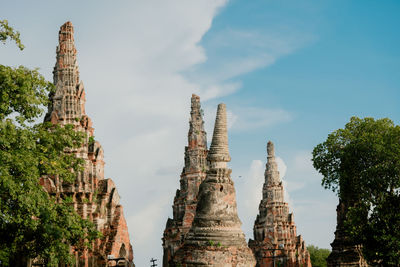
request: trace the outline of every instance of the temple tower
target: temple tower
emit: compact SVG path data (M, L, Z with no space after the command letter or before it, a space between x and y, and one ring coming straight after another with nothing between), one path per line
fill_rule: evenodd
M234 184L230 177L231 170L227 168L227 164L230 160L228 145L226 109L225 104L219 104L215 124L212 142L207 158L209 165L206 178L201 184L199 189L198 202L195 217L190 230L184 242L184 245L178 250L173 259L174 266L201 266L230 267L234 266L241 267L254 267L256 262L253 255L246 243L245 237L240 227L241 223L238 217Z
M43 177L40 182L49 193L60 197L64 195L72 197L75 210L84 218L93 221L98 231L103 234L103 238L95 241L91 250L79 251L72 249L77 261L77 266L106 266L108 258L124 258L120 261L123 266L133 266L133 254L126 223L123 213L123 209L119 202L119 196L114 182L110 179L104 179L104 169L103 150L99 142L94 140L94 131L91 120L85 113L85 93L83 84L80 80L76 56L77 52L74 43L74 30L71 22L67 22L61 26L59 33L59 44L56 51L56 63L53 73L56 90L54 94L50 96L50 102L48 112L45 117L45 121L49 121L55 124L65 125L70 124L74 125L76 131L83 132L86 136L85 144L79 149L69 151L84 160L84 170L76 175L75 183L65 183L57 177Z
M311 266L310 257L301 235L297 236L296 230L296 226L294 222L293 213L289 213L288 203L284 201L284 194L282 182L280 179L278 168L275 157L274 145L270 140L267 145L267 161L265 173L265 180L262 192L262 199L259 206L259 213L255 221L254 228L254 240L249 239L249 246L253 251L256 258L258 267L271 267L280 265L290 267Z
M185 148L185 163L181 174L180 183L180 188L176 192L173 206L173 218L168 218L163 237L163 248L164 252L163 259L163 266L166 267L176 252L182 245L185 238L191 227L196 211L198 190L201 183L206 177L207 164L206 160L207 156L207 146L206 133L204 130L204 124L200 102L200 97L193 94L191 100L191 115L189 123L188 144Z

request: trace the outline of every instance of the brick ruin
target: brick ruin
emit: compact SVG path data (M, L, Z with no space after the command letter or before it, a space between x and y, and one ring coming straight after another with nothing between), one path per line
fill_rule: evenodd
M59 30L59 44L56 51L56 64L53 72L56 89L55 94L50 96L51 101L45 120L60 125L70 124L74 125L76 130L86 134L86 142L81 148L71 152L84 160L84 170L77 175L74 183L64 183L56 177L46 177L41 179L41 183L50 194L62 197L67 196L72 197L75 210L84 218L93 222L98 230L103 234L103 238L95 240L92 250L78 251L72 250L76 258L77 266L107 266L107 258L120 258L118 266L133 266L133 253L126 222L123 212L123 208L119 202L119 197L115 183L110 179L104 179L104 169L103 150L99 142L94 140L94 131L91 120L85 113L85 93L83 84L80 80L73 35L74 31L71 22L66 22ZM112 260L108 263L117 264L117 260Z
M163 237L163 266L206 266L269 267L282 265L290 267L311 266L310 257L301 235L297 235L293 215L289 210L288 203L284 201L282 182L279 177L273 143L269 141L267 147L268 156L265 173L265 178L259 210L254 226L254 240L250 239L247 245L237 212L235 187L226 164L230 161L227 132L226 107L221 103L218 108L210 150L207 150L207 142L199 96L191 95L191 117L189 123L188 144L185 148L185 161L180 180L180 186L175 195L173 206L173 218L168 218ZM74 31L70 21L60 27L56 64L53 72L56 91L50 98L51 102L45 120L60 125L73 124L76 130L87 134L84 146L71 152L84 160L84 170L78 174L74 183L64 183L56 177L43 177L40 182L50 194L62 197L67 196L72 197L75 209L83 218L91 220L104 237L95 241L91 250L77 251L72 248L78 266L92 267L97 266L133 266L133 253L126 222L115 184L112 180L104 178L104 152L99 142L94 139L94 131L91 120L85 113L85 93L83 84L80 80L73 35ZM343 231L343 224L347 208L345 201L340 201L337 210L337 226L331 252L327 261L329 267L338 266L348 267L359 266L368 266L361 255L360 246L349 243ZM115 258L109 262L108 257Z
M207 138L204 126L200 101L200 97L193 94L191 100L191 117L189 123L188 144L185 148L185 163L181 174L180 183L180 189L177 190L173 206L173 218L168 218L163 237L163 266L166 267L171 260L175 253L182 245L185 238L191 227L196 211L198 190L201 183L206 177L207 164L206 160L207 154Z
M231 170L227 168L227 164L230 160L228 148L227 123L226 116L226 108L224 104L220 104L218 107L211 146L207 156L208 166L209 168L206 173L206 177L199 187L198 200L196 211L192 225L184 241L183 246L178 249L169 265L186 267L195 266L205 266L226 267L230 266L245 267L254 267L256 263L252 252L247 245L244 234L240 227L241 223L238 217L234 184L230 176Z
M253 251L256 258L258 267L264 267L283 266L294 267L307 266L311 267L310 257L301 235L297 236L293 213L289 213L289 208L288 203L284 201L284 194L282 182L279 176L278 167L275 159L274 146L272 142L268 142L267 147L267 151L268 155L265 173L265 181L262 192L262 199L259 206L259 213L255 221L254 228L254 240L249 239L249 246Z
M356 244L352 243L346 235L344 228L344 223L349 204L350 204L346 199L340 200L336 210L337 212L337 224L335 234L335 240L331 243L332 251L327 259L327 267L365 267L369 266L363 257L361 251L361 246Z

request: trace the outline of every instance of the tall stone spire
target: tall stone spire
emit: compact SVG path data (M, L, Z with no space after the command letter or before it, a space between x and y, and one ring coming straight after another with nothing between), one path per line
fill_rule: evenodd
M104 152L99 142L94 140L94 130L90 119L85 112L85 95L83 85L80 81L73 35L74 30L71 22L67 22L61 26L59 33L59 44L56 51L56 64L53 71L56 90L54 94L50 95L50 103L45 120L60 125L70 124L74 125L76 131L83 132L86 136L86 140L83 146L65 153L72 153L84 160L84 170L77 173L74 183L65 183L56 177L42 177L40 182L49 194L58 197L67 196L73 198L73 206L80 216L93 222L98 230L102 233L103 237L94 241L91 249L72 251L76 257L78 266L94 267L107 265L108 256L119 258L121 263L125 261L131 267L133 263L133 253L126 222L123 212L123 208L119 202L120 198L115 184L110 178L104 179Z
M230 161L228 146L228 142L225 104L220 104L218 108L213 137L209 153L207 158L210 168L207 172L207 177L200 186L198 198L199 199L194 220L191 228L185 240L184 244L177 252L173 260L175 266L238 266L247 267L255 266L255 259L247 245L244 234L241 229L241 223L238 217L234 184L230 177L231 170L227 168L226 163Z
M208 160L212 165L212 167L219 168L226 168L226 162L229 162L231 159L229 153L228 144L227 127L226 108L225 104L219 104L218 107L211 146L210 145L210 150L208 156Z
M289 213L288 203L284 201L284 195L283 186L279 176L278 168L275 157L275 151L273 143L270 140L267 145L267 161L265 173L265 181L262 192L262 199L259 206L259 211L254 226L254 240L249 239L249 246L253 251L256 258L258 267L273 267L280 263L284 266L298 267L303 266L307 266L311 267L310 257L301 235L297 236L296 231L296 226L294 222L293 213Z
M77 52L74 42L74 30L71 22L68 21L60 27L59 36L59 44L56 50L56 63L53 72L53 82L56 87L56 91L55 94L50 96L52 101L51 102L48 113L46 116L46 120L50 120L54 123L65 124L72 124L79 125L78 121L85 115L85 96L83 84L80 80L79 75L79 70L76 58Z
M207 146L206 133L204 130L204 124L199 96L193 94L191 100L191 117L189 123L188 144L185 148L185 161L180 180L180 189L177 190L173 206L173 218L168 218L163 237L163 248L164 252L163 259L163 267L167 266L177 250L181 247L186 236L192 224L196 211L198 190L201 183L206 177L207 164L206 160L207 154Z
M280 180L278 168L275 157L275 152L274 145L270 140L267 144L267 162L265 174L265 179L266 185L273 186L279 186L275 189L278 189L279 193L279 194L272 196L276 198L275 201L283 202L283 187L278 185L282 183L281 182Z
M60 82L59 86L76 86L79 82L79 71L76 59L77 51L75 47L74 38L74 31L72 23L68 21L60 27L59 36L59 44L56 51L56 64L54 68L53 75L54 84L56 85Z

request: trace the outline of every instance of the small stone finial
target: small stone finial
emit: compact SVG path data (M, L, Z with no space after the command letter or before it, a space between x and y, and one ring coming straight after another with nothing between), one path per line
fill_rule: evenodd
M200 147L200 146L206 149L207 147L207 142L206 133L204 130L203 112L201 108L200 97L194 94L192 94L191 101L191 110L190 114L191 116L189 123L188 142L188 146L191 148Z
M58 81L62 81L62 85L70 85L74 87L79 83L79 72L77 63L76 59L77 51L75 47L74 40L74 29L72 24L69 20L60 27L59 34L59 44L56 51L56 64L53 71L54 77L54 83L56 86Z
M280 178L277 163L275 158L275 154L274 145L270 140L267 144L267 155L268 153L267 159L266 170L265 175L266 183L279 184L280 182Z
M198 95L194 94L192 94L192 100L195 99L200 100L200 97Z
M227 166L225 164L231 160L231 158L229 154L228 141L227 126L226 105L222 103L218 105L218 107L214 129L212 141L207 159L212 163L218 163L216 162L225 163L221 165Z
M275 156L274 145L271 141L268 141L267 146L267 152L268 156L272 156L271 157Z
M60 28L59 33L59 43L65 42L68 41L74 42L74 28L71 22L69 21L65 22Z
M56 49L56 63L53 72L53 82L55 86L55 92L51 99L51 103L49 106L48 114L46 114L45 120L48 121L53 117L52 113L55 112L59 122L79 125L82 118L85 114L85 95L83 85L80 81L78 64L76 59L77 53L74 42L74 29L71 22L68 21L61 26L58 35L59 43Z

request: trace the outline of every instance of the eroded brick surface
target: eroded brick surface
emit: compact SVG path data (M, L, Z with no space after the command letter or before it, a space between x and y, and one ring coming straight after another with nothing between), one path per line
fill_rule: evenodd
M201 184L199 190L197 207L192 226L187 234L183 245L175 254L170 265L175 266L183 266L187 267L191 266L238 267L254 267L256 263L252 252L247 245L244 234L241 229L241 223L238 217L234 184L230 177L231 170L227 168L227 164L230 160L228 145L226 113L226 108L224 104L219 104L215 124L212 142L207 158L209 165L206 178Z
M87 137L84 145L80 148L67 153L73 153L84 160L84 170L77 175L74 183L64 183L57 177L43 177L40 182L49 193L55 195L72 197L75 210L84 218L93 221L97 229L103 234L103 238L95 241L91 250L79 251L72 250L76 257L79 266L106 266L107 256L111 255L116 258L121 257L125 258L125 266L133 266L133 253L129 238L127 226L123 213L123 209L119 202L119 196L113 180L104 178L104 152L99 142L94 140L94 131L91 120L85 113L85 93L83 84L80 80L78 66L76 60L76 49L74 44L73 27L71 22L66 22L59 30L59 44L57 48L57 58L53 73L56 90L54 95L50 96L51 100L45 120L57 124L73 124L76 130L86 133Z
M207 148L206 133L204 130L204 124L200 102L200 98L196 95L192 95L191 102L191 117L189 123L188 144L185 148L185 162L180 181L180 189L177 190L173 206L173 219L169 218L167 222L163 237L163 267L169 266L169 263L177 250L181 247L186 236L192 224L195 215L197 203L197 197L200 184L205 179L207 167L206 159L207 155Z
M270 267L281 265L290 267L311 266L310 257L301 235L297 235L293 214L289 212L288 203L284 201L284 194L282 182L280 179L277 164L275 158L274 146L272 142L268 142L267 148L268 156L265 173L265 182L263 186L263 196L259 206L259 211L254 226L254 240L250 239L249 244L250 248L252 249L257 260L257 266L262 267Z

